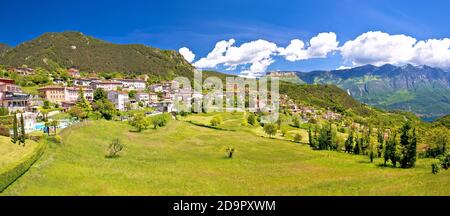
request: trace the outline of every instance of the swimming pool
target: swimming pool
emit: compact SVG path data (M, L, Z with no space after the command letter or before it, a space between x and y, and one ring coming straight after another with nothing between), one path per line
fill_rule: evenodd
M67 120L60 120L58 126L56 127L62 129L68 127L71 123L71 121ZM45 123L43 122L37 122L39 123L35 123L33 128L35 132L36 131L44 130L45 126Z
M35 131L39 130L43 130L45 128L45 124L43 123L35 123L34 128Z

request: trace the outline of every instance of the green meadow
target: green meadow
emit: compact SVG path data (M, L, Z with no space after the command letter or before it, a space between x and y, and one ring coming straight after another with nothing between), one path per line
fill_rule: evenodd
M0 192L2 191L28 170L31 165L41 156L45 149L45 143L38 143L31 140L26 140L24 144L19 144L19 141L15 144L12 143L10 138L6 137L0 136Z
M192 124L184 120L171 120L166 127L146 130L140 133L133 132L128 124L122 122L106 121L90 121L75 125L60 132L63 142L59 144L49 142L44 155L21 177L4 191L1 195L450 195L450 172L445 171L433 176L430 168L431 160L419 159L415 168L411 169L390 168L381 166L381 159L377 159L374 163L370 163L367 157L328 151L312 151L309 146L288 141L268 138L257 134L258 127L239 127L240 118L234 118L229 115L224 117L223 126L242 130L228 131L208 128ZM112 159L105 157L108 146L116 137L126 146L120 157ZM209 115L185 117L207 124ZM226 147L234 147L236 151L232 159L226 158Z

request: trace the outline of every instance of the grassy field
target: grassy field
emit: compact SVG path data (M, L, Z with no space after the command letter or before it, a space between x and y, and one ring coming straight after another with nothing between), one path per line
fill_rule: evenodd
M37 145L37 143L33 141L29 140L26 141L25 146L20 145L11 143L11 138L2 136L0 136L0 172L8 167L12 165L23 157L29 154L32 154L34 149Z
M387 168L380 166L382 160L377 160L371 165L366 157L327 151L313 151L308 146L280 140L261 137L247 130L237 131L223 131L196 126L183 121L171 121L168 126L155 130L151 129L140 133L129 132L131 128L125 123L118 122L95 121L73 126L61 132L64 143L50 145L40 160L24 175L4 191L3 195L450 195L450 171L444 171L436 175L431 174L430 160L418 160L417 167L412 169ZM126 146L121 157L113 159L105 158L107 147L113 138L119 138ZM237 149L233 159L226 159L225 150L229 145Z
M2 191L12 183L19 177L28 170L31 166L40 156L45 149L44 143L37 143L31 140L26 140L25 145L14 144L10 142L10 138L6 137L0 136L0 192Z
M250 125L242 126L242 121L247 118L245 113L239 112L230 112L226 113L204 113L193 115L189 115L181 119L185 121L208 126L211 125L210 120L215 116L220 115L224 122L216 127L234 131L244 131L249 132L257 136L269 138L269 136L264 132L263 127L259 126L258 123L254 126ZM293 141L296 134L301 134L301 142L305 144L308 143L308 133L307 129L301 128L297 128L289 124L285 124L284 126L287 130L287 134L283 137L279 130L278 133L274 136L272 138L280 140ZM338 136L343 140L347 139L347 134L339 133L338 131Z

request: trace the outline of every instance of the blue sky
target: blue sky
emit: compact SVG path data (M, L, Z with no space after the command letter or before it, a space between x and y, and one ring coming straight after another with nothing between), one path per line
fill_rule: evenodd
M279 47L288 47L292 39L299 39L306 43L321 32L334 32L341 47L346 41L353 40L362 34L371 31L380 31L392 35L403 34L421 41L433 38L440 39L450 37L450 26L449 1L405 1L399 0L391 1L381 0L371 1L357 0L271 1L238 1L234 0L222 1L113 1L55 1L48 0L34 1L15 0L15 1L0 0L0 18L2 26L0 30L0 42L15 45L38 36L45 32L57 32L69 30L81 31L86 34L116 43L140 43L160 48L177 50L182 47L188 47L196 56L194 62L207 55L214 47L218 41L234 39L237 47L244 43L261 39L275 44ZM345 61L339 52L329 52L325 58L314 58L289 62L283 56L273 55L267 70L299 70L308 71L316 69L334 69L341 66L354 66L352 62ZM237 73L252 65L248 63L232 69L231 72ZM358 59L357 54L351 54L349 58L354 61L363 62L364 56ZM223 71L228 67L220 64L216 68ZM439 60L436 65L446 65ZM432 62L427 60L418 62Z

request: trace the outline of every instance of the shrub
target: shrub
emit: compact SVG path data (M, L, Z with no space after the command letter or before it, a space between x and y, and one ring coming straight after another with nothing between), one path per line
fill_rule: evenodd
M129 124L133 127L137 129L137 132L141 132L144 128L148 127L148 120L147 122L146 118L143 113L136 113L129 122Z
M298 133L297 132L294 136L294 142L300 143L302 139L302 136Z
M0 125L0 136L5 136L9 137L10 135L10 131L9 127L2 125Z
M108 154L105 156L108 158L115 158L120 156L119 153L123 150L124 146L120 141L119 139L114 139L108 147Z
M188 115L189 115L189 113L183 110L182 111L181 110L179 114L184 117Z
M248 126L248 124L247 120L244 119L241 123L241 126Z
M94 102L93 102L92 106L95 112L96 110L100 115L100 117L96 116L98 118L103 118L107 120L112 120L115 115L117 115L117 111L113 103L106 99L101 99ZM100 97L102 96L97 96Z
M439 173L440 169L440 165L441 166L439 162L434 162L431 164L432 174L436 174Z
M211 119L210 124L211 122L211 126L217 126L221 124L222 124L223 121L221 116L220 115L216 115L218 116L215 116Z
M317 120L313 118L311 118L311 120L310 118L308 122L312 124L316 124L317 122Z
M229 147L226 149L227 155L227 156L230 160L232 158L235 151L235 149L231 147Z
M252 113L251 112L247 118L248 125L249 124L254 126L256 124L256 120L257 120L254 114Z
M339 127L338 131L341 133L347 133L347 129L344 127Z
M294 127L300 128L301 124L300 117L298 115L294 115L292 118L292 120Z
M285 137L288 131L286 127L282 127L281 130L281 134L284 138Z
M77 106L73 106L68 112L70 116L75 118L79 120L86 119L88 116L88 112L84 111L84 110Z
M100 112L97 111L89 113L88 117L89 119L98 120L102 118L102 114Z
M424 137L423 135L424 142L428 144L428 147L425 154L426 157L430 157L435 158L439 156L444 154L447 150L448 146L450 146L450 130L444 127L438 127L430 129L426 133Z
M162 127L166 126L171 117L170 118L170 114L166 113L158 115L151 117L151 119L149 121L154 128L155 130L158 127Z
M12 116L0 116L0 135L3 136L10 136L10 128L11 128L13 123L13 119Z
M9 113L8 108L1 106L0 109L0 116L7 116Z
M440 161L442 168L446 170L450 167L450 153L448 152L443 156L441 156Z
M61 144L62 142L62 138L58 135L53 135L55 136L50 136L46 139L49 141L57 144Z
M275 135L277 131L277 126L275 124L269 123L270 124L265 124L263 130L264 128L265 133L269 135L269 137L271 137Z

